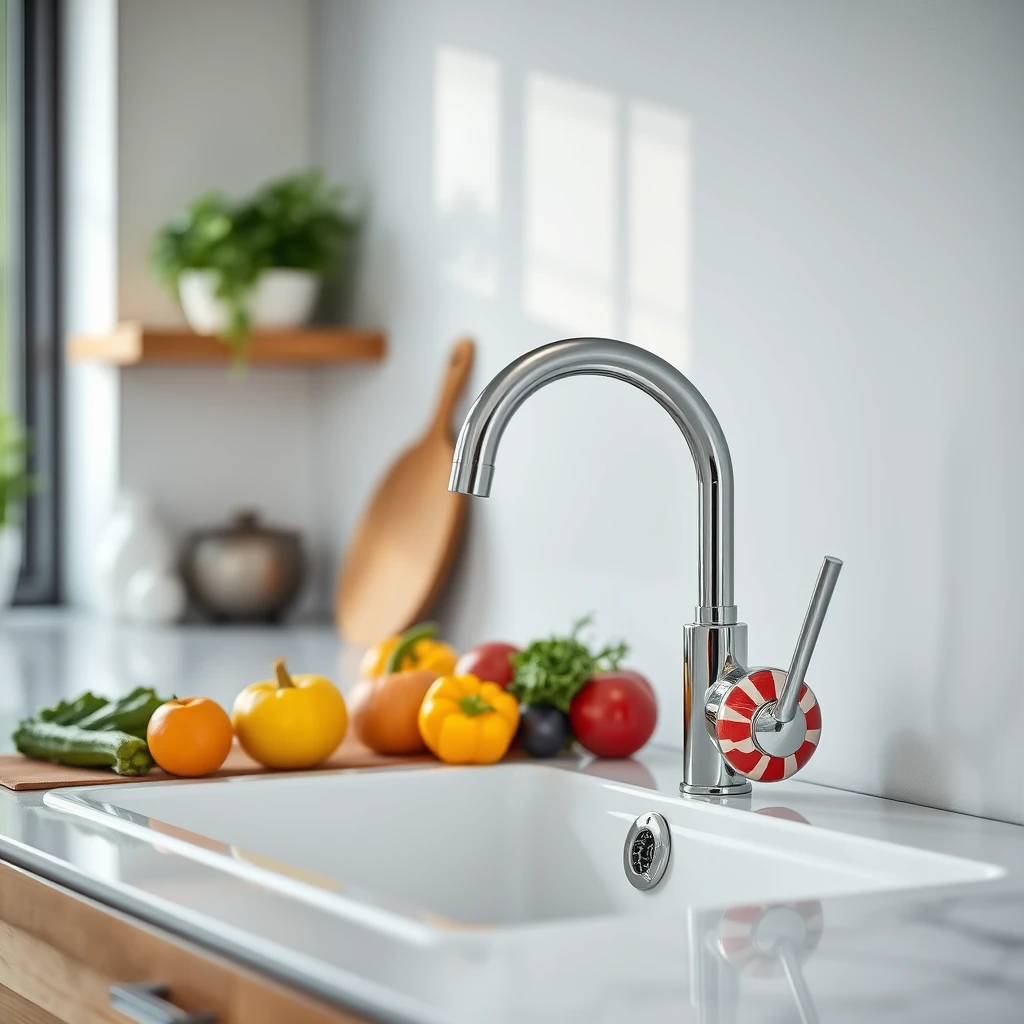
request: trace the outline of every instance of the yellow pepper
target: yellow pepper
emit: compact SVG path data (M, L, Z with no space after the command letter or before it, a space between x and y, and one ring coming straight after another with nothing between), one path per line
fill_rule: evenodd
M264 766L280 769L298 769L314 767L331 755L341 742L347 729L348 717L344 699L334 684L324 677L316 675L290 675L282 658L274 663L276 679L254 683L242 690L234 702L232 720L239 743L249 756Z
M447 675L453 671L459 655L451 646L434 638L438 630L437 623L426 622L414 626L402 634L390 637L366 651L360 666L360 677L365 678L379 676L387 672L410 670L422 670L432 672L437 676ZM390 657L401 642L404 651L398 664L389 667Z
M518 700L496 683L484 682L472 675L446 675L436 680L427 692L419 711L418 722L421 735L430 750L441 760L450 764L491 764L500 760L507 751L518 726L519 716Z

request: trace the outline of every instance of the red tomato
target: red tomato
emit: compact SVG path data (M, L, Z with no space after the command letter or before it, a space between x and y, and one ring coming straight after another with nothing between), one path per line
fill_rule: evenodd
M653 689L643 676L630 669L598 675L588 681L572 701L570 708L570 723L579 743L598 757L613 758L626 758L639 750L652 736L657 720L657 704Z
M502 642L492 642L477 645L462 655L454 669L455 675L470 674L476 676L483 681L492 682L506 688L514 676L514 669L509 659L510 655L519 653L519 648L511 644Z
M656 697L655 692L651 684L642 674L635 670L627 669L620 669L614 674L630 677L644 686L650 693L656 704Z

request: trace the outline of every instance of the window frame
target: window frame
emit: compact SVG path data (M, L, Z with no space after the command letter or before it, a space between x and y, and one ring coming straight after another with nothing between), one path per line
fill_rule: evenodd
M60 602L60 407L63 349L61 338L59 220L59 106L60 0L6 0L7 28L7 131L8 283L7 361L11 407L29 433L28 470L38 483L25 505L22 564L14 599L15 604L54 604Z

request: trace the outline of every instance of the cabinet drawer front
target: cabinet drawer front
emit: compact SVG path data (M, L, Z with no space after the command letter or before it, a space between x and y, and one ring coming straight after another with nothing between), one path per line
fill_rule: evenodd
M127 1024L131 1020L111 1005L111 986L144 983L166 986L167 1000L181 1011L211 1013L218 1024L370 1024L365 1019L326 1005L261 976L10 865L0 861L0 1021L33 1024ZM27 1006L35 1016L9 1011L2 999L5 993L14 1006Z
M0 1021L4 1024L62 1024L59 1019L25 999L12 990L0 984Z

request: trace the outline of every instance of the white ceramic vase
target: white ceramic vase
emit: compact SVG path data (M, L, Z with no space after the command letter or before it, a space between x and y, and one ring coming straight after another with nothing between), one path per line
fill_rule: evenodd
M148 625L168 625L180 620L185 611L187 602L183 581L171 567L143 566L135 571L128 580L125 590L125 614L134 621Z
M0 609L8 608L12 601L21 565L23 537L21 527L10 524L0 525Z
M315 272L288 268L275 268L264 271L258 279L248 299L247 307L253 329L279 330L302 326L311 318L316 302L320 279ZM182 273L179 280L179 295L185 317L190 327L199 334L220 334L229 324L229 313L226 304L216 296L216 273L209 270L190 270Z
M100 603L103 610L110 614L125 617L132 617L128 597L128 585L133 576L142 569L148 569L160 574L173 573L175 551L170 536L158 517L150 501L142 495L127 493L121 496L97 543L95 558Z

